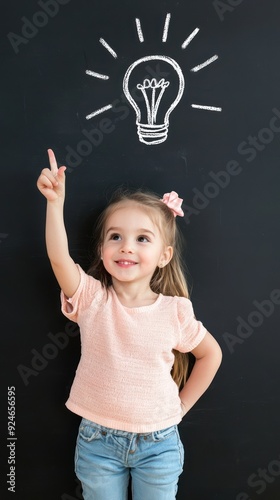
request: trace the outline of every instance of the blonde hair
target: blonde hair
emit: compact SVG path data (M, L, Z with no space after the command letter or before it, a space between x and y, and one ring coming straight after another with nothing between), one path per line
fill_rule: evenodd
M112 285L112 278L103 265L101 258L101 249L105 236L105 225L109 216L122 205L126 202L133 202L141 206L159 229L165 246L172 246L173 250L173 256L169 263L163 268L157 267L151 279L150 286L153 292L171 296L179 296L189 298L189 292L184 272L185 268L181 257L182 240L173 212L161 201L160 197L153 193L139 190L133 191L125 190L121 188L116 191L109 204L105 210L101 213L97 220L95 228L95 239L93 260L87 273L100 280L102 285L107 289ZM180 389L185 383L190 370L189 363L190 359L188 354L182 353L174 349L173 352L175 357L171 375Z

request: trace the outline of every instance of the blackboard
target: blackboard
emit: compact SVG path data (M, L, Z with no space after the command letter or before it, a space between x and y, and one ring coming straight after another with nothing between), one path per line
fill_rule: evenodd
M21 2L2 2L1 23L1 213L0 236L1 276L1 433L2 440L1 498L79 500L82 493L74 475L73 458L79 418L64 407L80 355L79 331L60 313L59 290L48 262L44 241L45 202L36 188L36 180L42 168L48 166L46 148L53 148L60 164L68 164L65 215L71 255L86 269L89 264L93 222L117 185L147 188L161 194L175 189L184 200L185 217L178 222L186 240L185 259L188 267L195 313L219 342L223 350L223 364L212 386L179 425L186 454L185 468L179 483L178 499L206 500L278 500L280 496L279 399L280 242L279 229L280 201L279 192L280 170L279 166L280 110L279 85L280 4L275 0L175 1L49 0ZM182 70L185 86L180 101L170 115L167 139L158 144L146 144L138 139L135 113L123 92L124 75L132 63L151 54L173 58ZM145 71L150 78L165 77L167 70L160 61L146 61ZM10 417L16 412L15 435L10 435L13 419L8 420L8 406ZM90 114L109 105L102 113L87 119ZM85 71L95 72L108 78L93 76ZM207 65L197 70L192 70L207 61Z

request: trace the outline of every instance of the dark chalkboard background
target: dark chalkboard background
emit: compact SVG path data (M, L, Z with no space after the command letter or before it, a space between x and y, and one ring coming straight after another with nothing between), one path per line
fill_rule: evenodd
M279 396L280 244L279 228L280 202L279 190L280 88L279 54L280 38L280 4L278 0L176 1L78 0L26 1L1 2L1 211L0 234L1 278L1 435L2 439L1 497L25 500L78 500L82 497L73 470L73 455L79 418L64 407L78 362L80 345L77 331L60 313L59 289L50 269L45 250L44 235L45 201L36 188L36 180L41 169L47 165L47 147L53 148L61 165L68 161L66 215L71 255L86 268L89 263L92 222L116 186L146 187L161 194L174 189L184 198L185 218L178 221L187 242L185 253L192 286L192 299L196 314L219 341L224 353L223 364L212 386L180 424L180 429L186 452L185 470L180 480L178 499L205 500L280 500ZM147 146L138 141L134 113L123 95L122 80L127 67L137 59L149 54L162 54L174 58L182 68L186 82L185 94L171 115L168 139L160 145ZM7 387L16 387L16 493L9 492L7 481L9 450L8 446ZM88 121L84 116L113 101L116 107ZM195 74L189 70L215 54L220 58ZM166 44L161 41L166 13L172 13ZM185 51L181 44L197 26L201 29ZM193 103L224 108L221 112L192 109ZM109 75L107 82L85 75L87 69ZM135 27L135 17L140 18L145 41L140 44ZM99 43L100 36L104 38L118 54L117 60ZM85 134L92 134L95 144L90 144Z

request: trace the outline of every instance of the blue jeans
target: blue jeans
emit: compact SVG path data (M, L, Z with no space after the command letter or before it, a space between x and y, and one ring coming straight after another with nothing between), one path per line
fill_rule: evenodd
M79 429L75 454L75 472L82 484L84 500L127 500L129 479L131 474L133 500L172 500L176 498L178 478L183 469L184 451L176 425L163 430L140 434L112 429L96 424L86 419L82 419Z

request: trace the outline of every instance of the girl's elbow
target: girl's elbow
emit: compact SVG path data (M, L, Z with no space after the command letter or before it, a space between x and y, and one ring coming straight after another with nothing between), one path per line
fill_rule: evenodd
M223 352L220 346L219 345L218 343L217 355L218 367L218 369L221 364L223 359Z
M219 368L222 362L223 355L222 350L219 344L217 343L215 350L215 359L216 361L217 369Z
M211 339L212 341L210 345L210 349L212 352L212 356L214 356L217 361L218 364L220 365L222 361L223 354L220 345L215 338L211 335Z

